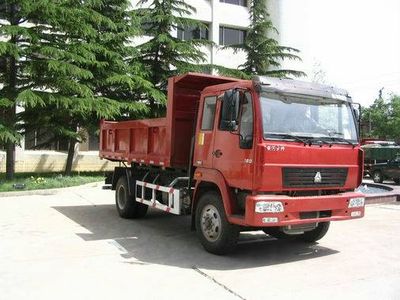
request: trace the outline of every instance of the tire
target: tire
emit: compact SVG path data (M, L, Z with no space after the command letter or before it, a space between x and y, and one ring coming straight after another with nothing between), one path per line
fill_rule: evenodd
M203 194L200 198L196 208L196 214L195 218L196 230L200 242L205 249L207 251L214 254L221 255L226 254L234 250L239 234L239 227L228 222L226 217L224 208L221 197L216 191L210 191Z
M116 206L118 213L120 217L128 219L133 218L141 218L145 216L147 212L148 206L144 204L136 202L134 198L131 196L129 194L128 182L125 176L121 176L118 180L116 186L116 191L115 195L116 201Z
M379 170L375 170L377 171L374 171L372 175L373 175L373 179L374 183L382 183L383 181L383 175L381 171Z
M396 184L400 184L400 178L393 178L393 180Z
M295 235L291 235L287 234L282 231L280 231L278 227L271 227L262 229L263 230L265 234L269 235L277 239L284 240L291 240L295 238Z
M303 234L296 236L296 239L305 242L310 243L315 242L319 240L325 236L328 231L330 224L330 222L320 222L316 228L310 231L304 232Z

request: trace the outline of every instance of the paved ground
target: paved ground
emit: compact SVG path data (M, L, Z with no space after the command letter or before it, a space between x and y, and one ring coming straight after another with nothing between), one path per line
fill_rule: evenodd
M113 204L113 192L91 187L65 189L53 195L6 197L0 198L0 299L112 299L122 299L126 297L140 299L283 299L320 299L325 296L334 299L400 299L400 204L368 205L365 219L334 223L328 235L317 244L309 245L272 239L260 232L242 234L240 245L233 255L219 257L206 253L199 244L194 233L189 231L190 218L172 216L152 210L146 219L136 221L119 219Z

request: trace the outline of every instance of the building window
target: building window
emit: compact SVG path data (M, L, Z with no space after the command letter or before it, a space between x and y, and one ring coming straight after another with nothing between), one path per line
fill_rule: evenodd
M234 45L243 44L246 36L246 31L244 30L237 29L226 27L220 26L219 40L219 44L222 45Z
M185 40L186 41L195 39L208 40L209 38L209 33L208 24L203 24L207 27L198 28L200 27L189 27L184 29L180 28L178 28L177 33L177 38L181 40Z
M25 149L28 150L37 150L35 149L45 150L68 151L68 146L69 144L67 139L58 137L55 137L53 133L49 130L40 129L38 130L31 129L27 129L24 136L25 144Z
M247 0L220 0L220 2L232 4L237 5L243 6L247 7Z
M89 133L87 142L88 144L88 150L91 151L97 151L99 150L99 146L100 140L99 142L99 137L98 135L93 133Z

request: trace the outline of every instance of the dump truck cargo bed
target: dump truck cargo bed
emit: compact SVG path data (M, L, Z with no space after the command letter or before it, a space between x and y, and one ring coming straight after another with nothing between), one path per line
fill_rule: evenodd
M100 157L116 161L137 162L149 164L166 165L170 165L170 157L167 150L166 132L167 122L166 118L139 120L129 121L101 121L101 150Z
M168 98L167 113L165 118L123 121L101 121L100 128L100 157L114 161L123 161L129 163L139 163L166 167L181 168L186 168L189 162L191 141L192 139L201 91L208 86L227 83L240 80L237 79L203 74L188 73L184 75L170 78L168 84Z

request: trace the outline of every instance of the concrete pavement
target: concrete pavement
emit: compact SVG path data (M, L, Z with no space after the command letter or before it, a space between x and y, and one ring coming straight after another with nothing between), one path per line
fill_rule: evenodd
M195 233L190 231L190 217L174 216L151 210L146 218L139 220L123 220L118 217L114 205L114 195L112 191L89 186L63 190L51 195L37 195L0 198L0 299L107 299L121 297L133 297L137 299L263 299L270 298L291 299L296 298L319 299L324 296L333 299L353 298L374 299L400 299L400 233L400 203L372 205L367 207L366 217L360 220L333 223L328 234L319 243L312 245L276 240L267 236L260 231L242 234L237 251L228 256L221 257L212 255L204 251L197 240Z

